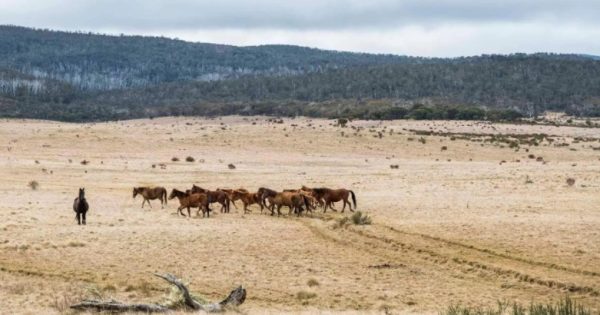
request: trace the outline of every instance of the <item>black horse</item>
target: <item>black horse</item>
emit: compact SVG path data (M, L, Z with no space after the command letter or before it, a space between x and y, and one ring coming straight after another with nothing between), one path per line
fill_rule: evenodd
M77 220L79 225L84 224L82 225L86 225L86 212L88 211L89 207L89 206L85 198L85 193L84 188L80 188L79 191L79 197L74 199L73 210L75 211Z

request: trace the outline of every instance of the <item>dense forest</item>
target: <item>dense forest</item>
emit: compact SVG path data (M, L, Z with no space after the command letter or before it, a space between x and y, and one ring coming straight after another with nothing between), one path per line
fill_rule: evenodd
M600 60L595 56L543 54L498 56L494 55L448 59L350 53L280 45L242 47L188 42L158 37L120 36L40 30L12 26L0 26L0 116L37 118L73 121L91 121L174 115L197 115L262 114L269 115L390 119L404 118L427 119L513 119L523 116L535 116L546 110L557 110L576 115L600 116Z

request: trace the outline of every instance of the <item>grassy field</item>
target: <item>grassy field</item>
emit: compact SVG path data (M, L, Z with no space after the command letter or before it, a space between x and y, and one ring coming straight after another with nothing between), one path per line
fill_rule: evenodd
M186 280L195 292L210 300L218 300L241 283L248 289L248 300L238 310L243 313L439 313L451 306L493 307L499 300L524 303L557 301L566 295L598 312L600 306L600 132L593 128L492 124L481 122L353 121L344 129L327 120L286 119L280 124L263 117L229 117L220 119L169 118L93 124L73 124L39 121L3 120L0 124L0 271L0 314L59 314L68 312L66 305L83 297L94 296L128 301L161 302L169 291L168 285L151 274L155 272L171 272ZM140 209L142 199L132 199L132 186L153 185L185 189L194 184L204 187L243 187L254 190L263 185L278 190L306 185L353 189L357 194L358 209L372 217L372 225L338 227L337 221L350 213L330 212L303 217L261 215L256 205L250 215L232 208L230 215L217 213L209 219L184 218L175 214L178 200L170 200L164 210L156 200L151 208ZM71 205L79 187L85 187L90 207L87 226L77 226ZM196 161L185 162L189 155Z

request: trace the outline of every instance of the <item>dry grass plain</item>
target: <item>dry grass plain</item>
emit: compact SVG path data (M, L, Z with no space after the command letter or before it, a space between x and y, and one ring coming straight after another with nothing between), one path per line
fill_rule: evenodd
M269 122L263 117L229 117L220 119L172 118L91 124L72 124L40 121L2 120L0 126L0 314L59 314L67 312L65 305L83 296L93 295L129 301L161 301L169 285L152 276L152 272L171 272L187 280L195 292L215 301L241 283L248 289L248 300L238 311L244 313L437 313L451 304L493 305L499 300L541 302L559 299L568 294L596 310L600 309L600 155L600 130L591 128L493 124L480 122L354 121L346 128L335 127L329 120L285 119L282 124ZM333 228L337 219L348 213L329 213L300 218L262 216L254 205L252 213L216 214L209 219L179 217L174 213L177 201L172 199L164 210L155 200L152 209L140 209L142 199L132 199L132 186L161 184L169 189L190 187L193 183L206 187L293 188L303 185L352 188L357 194L359 209L373 217L373 225ZM543 141L537 146L521 145L518 150L505 144L475 141L476 136L416 135L412 130L483 134L548 134L553 142ZM79 187L85 187L91 208L86 227L76 225L71 205ZM32 179L40 183L36 191L27 186ZM571 188L565 181L569 176L577 180ZM543 157L543 161L529 158L530 154ZM187 156L195 157L195 163L185 162Z

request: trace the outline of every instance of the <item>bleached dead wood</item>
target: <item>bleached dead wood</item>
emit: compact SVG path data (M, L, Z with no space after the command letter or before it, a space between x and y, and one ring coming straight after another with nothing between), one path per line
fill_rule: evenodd
M207 312L222 312L228 307L241 305L245 300L246 296L246 290L241 286L232 291L223 301L216 303L203 304L195 300L191 295L187 287L176 277L170 274L154 274L178 288L183 297L185 305L193 310L201 310ZM158 304L128 304L112 300L108 301L94 300L84 300L79 303L69 306L73 309L82 310L108 311L113 312L133 312L156 313L164 313L173 310L166 306Z

